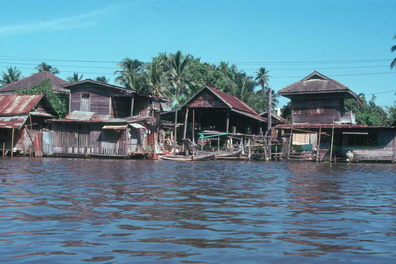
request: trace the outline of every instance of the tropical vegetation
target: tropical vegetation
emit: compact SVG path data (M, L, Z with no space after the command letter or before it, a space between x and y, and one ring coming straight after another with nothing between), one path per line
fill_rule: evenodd
M37 70L39 71L37 72L41 72L45 71L50 72L53 74L58 74L60 73L58 69L44 62L41 63L34 68Z
M3 85L9 84L20 79L21 75L21 71L19 70L15 67L8 67L5 72L2 73L2 79L0 80L0 84Z

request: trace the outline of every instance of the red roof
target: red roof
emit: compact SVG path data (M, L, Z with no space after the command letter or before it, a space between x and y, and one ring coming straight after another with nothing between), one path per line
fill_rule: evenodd
M207 88L217 95L218 97L232 108L248 113L259 116L257 112L256 112L245 103L236 97L232 95L227 94L217 89L212 87L206 86L206 88Z
M25 123L28 117L29 116L26 115L22 116L14 116L0 117L0 128L13 128L18 129L22 127Z
M45 95L27 95L5 94L0 94L0 115L20 115L27 114L37 106L40 101L44 96Z
M49 79L50 82L53 90L59 92L64 93L68 93L68 90L62 88L62 85L64 85L68 83L64 80L60 78L49 72L43 71L44 72L40 72L30 75L30 76L0 87L0 93L11 93L19 90L32 88L32 86L38 85L43 81L47 79Z

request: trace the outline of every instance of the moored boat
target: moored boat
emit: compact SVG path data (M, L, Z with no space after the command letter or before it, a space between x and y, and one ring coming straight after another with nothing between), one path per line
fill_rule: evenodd
M215 159L215 154L213 153L202 153L204 154L188 155L167 155L161 156L161 159L165 160L182 161L198 161L211 160Z

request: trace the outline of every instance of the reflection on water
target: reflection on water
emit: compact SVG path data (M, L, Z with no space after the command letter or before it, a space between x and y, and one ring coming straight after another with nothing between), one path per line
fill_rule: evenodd
M156 161L57 159L36 159L17 158L0 162L0 263L66 263L89 262L118 263L146 263L156 261L163 263L314 263L320 262L369 263L390 263L396 261L396 166L392 164L349 164L305 163L221 162L217 161L189 163Z

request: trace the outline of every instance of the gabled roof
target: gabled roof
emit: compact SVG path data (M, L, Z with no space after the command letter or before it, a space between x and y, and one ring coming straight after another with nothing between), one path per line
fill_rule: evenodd
M0 94L0 116L21 115L25 115L32 111L37 106L44 96L45 95L26 95L6 94Z
M245 103L241 100L233 95L227 94L213 87L207 86L203 88L197 93L188 100L181 108L185 107L192 102L193 102L196 97L204 91L206 90L210 92L226 105L234 112L248 116L248 117L256 119L260 121L267 121L267 119L263 117L262 117L255 111Z
M290 122L286 119L274 113L271 113L272 118L273 118L280 122L281 123L288 123ZM259 115L265 118L269 117L268 116L268 113L266 112L264 112Z
M107 83L86 79L88 80L76 81L78 82L67 83L62 86L63 88L70 89L77 88L79 85L84 84L92 84L107 87L107 88L116 89L117 91L121 91L127 93L136 93L136 91L124 88L119 86L113 85Z
M327 93L325 94L334 93L340 93L345 95L345 96L357 98L357 95L346 86L318 72L314 71L303 79L284 88L277 92L282 95L287 97L295 95L305 95L320 94Z
M63 85L68 83L64 80L60 78L49 72L43 71L44 72L40 72L30 75L30 76L0 87L0 93L11 93L24 89L28 89L32 88L32 86L38 85L43 81L47 79L49 79L50 82L54 91L62 93L68 93L68 91L62 88L62 84Z
M184 105L185 106L191 103L202 91L207 90L211 92L213 94L225 104L229 107L229 108L238 110L255 115L259 115L255 111L242 101L236 97L225 93L215 88L208 86L206 86L202 89L187 101Z

